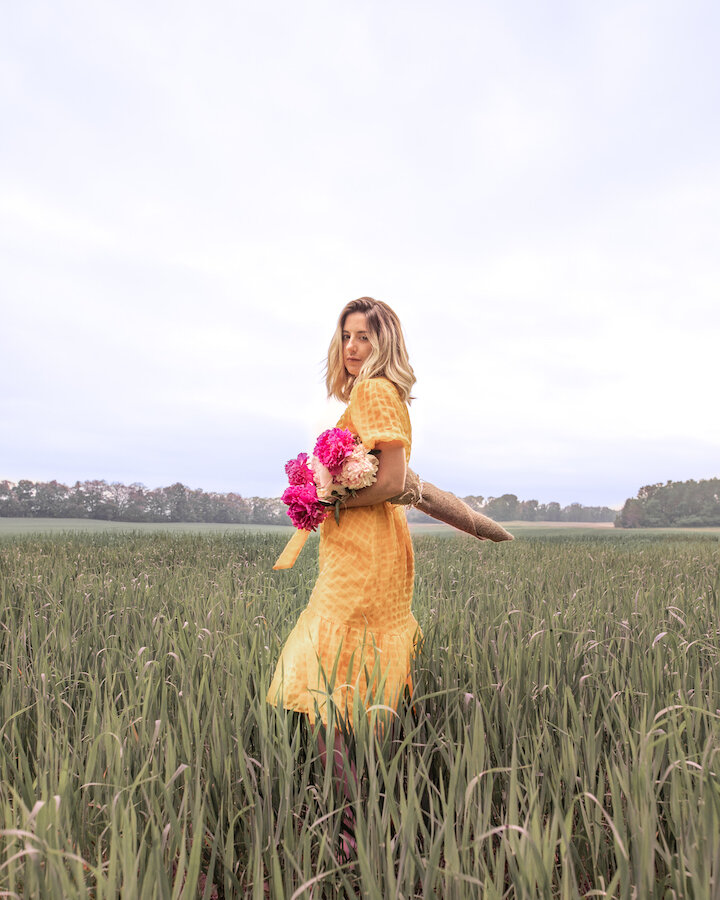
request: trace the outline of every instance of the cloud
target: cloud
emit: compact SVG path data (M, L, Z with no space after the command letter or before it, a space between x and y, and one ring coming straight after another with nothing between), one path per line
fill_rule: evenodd
M499 8L455 2L441 13L431 3L345 7L324 3L259 6L220 3L205 11L181 2L172 15L136 1L112 8L77 0L63 6L17 6L8 11L0 93L7 138L0 149L0 285L3 297L4 362L15 378L0 397L4 434L1 475L137 480L278 493L284 464L339 414L324 398L322 364L340 307L366 293L391 302L402 318L417 375L414 458L440 480L470 492L480 457L480 493L509 491L542 499L619 502L636 481L703 476L720 449L715 405L720 181L715 49L710 36L719 14L709 3L686 9L638 2L565 9L550 21L543 9L522 1Z

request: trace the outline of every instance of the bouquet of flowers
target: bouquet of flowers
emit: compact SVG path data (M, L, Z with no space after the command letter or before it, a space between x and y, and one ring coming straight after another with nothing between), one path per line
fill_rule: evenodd
M330 507L335 507L335 520L339 523L340 501L375 482L378 465L377 452L367 450L358 437L348 430L335 427L325 431L318 437L312 456L302 452L284 466L289 480L289 486L280 498L288 507L287 512L296 528L312 532L328 516Z

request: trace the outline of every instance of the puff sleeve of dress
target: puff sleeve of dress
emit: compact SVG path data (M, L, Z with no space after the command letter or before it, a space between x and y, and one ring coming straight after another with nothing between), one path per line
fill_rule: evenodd
M388 442L401 442L409 459L411 443L411 427L406 405L401 399L397 389L388 379L380 377L362 381L356 384L351 394L347 414L364 445L370 451L379 443Z

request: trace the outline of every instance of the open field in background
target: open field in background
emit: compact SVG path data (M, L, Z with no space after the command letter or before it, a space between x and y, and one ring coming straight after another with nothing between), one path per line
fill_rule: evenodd
M39 534L84 533L166 533L212 535L226 534L235 535L247 533L284 534L287 539L293 532L292 526L244 525L230 525L219 523L152 523L112 522L90 519L6 518L0 517L0 537ZM720 527L615 530L612 523L530 522L512 521L501 523L517 537L560 535L570 532L576 536L583 534L592 535L601 532L627 536L643 534L651 535L714 534L720 539ZM458 536L458 531L440 522L436 524L410 524L410 530L415 535Z
M0 518L0 537L33 534L86 533L97 534L101 533L118 534L128 533L145 534L158 533L211 535L257 533L285 534L287 539L294 530L292 526L240 525L231 525L219 523L163 523L117 522L92 519L31 518Z
M415 697L392 717L392 726L373 732L362 714L357 726L356 859L337 857L343 800L319 764L316 740L299 719L267 706L263 699L282 643L304 605L317 573L317 557L308 546L290 572L269 571L288 533L195 527L129 534L105 528L95 533L0 539L0 892L23 897L256 897L316 897L677 897L712 898L720 894L720 573L717 535L556 530L527 532L515 543L490 546L459 536L416 535L417 573L414 608L426 638L414 662Z

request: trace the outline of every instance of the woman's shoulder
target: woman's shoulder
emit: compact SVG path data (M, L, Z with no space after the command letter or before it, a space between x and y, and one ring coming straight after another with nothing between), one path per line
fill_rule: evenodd
M355 382L351 391L350 398L350 402L354 399L365 399L385 396L400 400L400 393L396 385L391 380L384 376L376 376Z
M400 441L410 453L411 429L407 405L402 401L401 396L394 382L384 377L375 377L355 383L348 408L348 417L352 424L354 430L368 449L372 449L376 443Z

